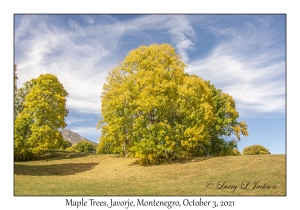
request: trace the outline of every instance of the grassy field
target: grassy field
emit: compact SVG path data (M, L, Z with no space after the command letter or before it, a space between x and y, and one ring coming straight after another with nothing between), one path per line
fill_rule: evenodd
M219 157L206 159L200 158L192 158L180 159L168 164L149 166L144 166L138 165L136 159L124 158L114 155L100 155L77 153L57 152L47 154L46 158L37 161L23 162L15 162L14 167L14 192L15 196L24 195L51 195L94 196L121 195L119 196L152 195L158 196L165 195L186 195L190 196L199 195L257 195L286 196L286 155L237 156Z

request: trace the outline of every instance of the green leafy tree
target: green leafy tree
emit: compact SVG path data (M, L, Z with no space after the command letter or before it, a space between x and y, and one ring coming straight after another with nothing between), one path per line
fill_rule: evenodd
M61 148L65 150L66 149L71 147L72 145L72 143L68 140L63 139L63 143L61 147Z
M96 153L101 154L114 154L117 153L113 151L113 146L111 142L107 140L105 141L104 139L102 142L101 140L96 148Z
M84 142L80 142L74 145L67 150L78 152L93 153L95 152L95 148L93 144L87 141L82 141Z
M66 108L66 98L68 94L61 83L59 81L56 76L49 74L43 74L37 78L25 83L23 89L18 90L18 113L15 119L14 130L14 151L16 160L22 160L31 159L32 157L39 156L45 149L57 149L61 147L63 143L63 139L59 131L62 128L66 127L65 118L67 116L68 112Z
M212 126L210 126L209 131L211 137L210 138L209 144L205 145L205 150L207 150L207 153L213 156L231 155L232 151L237 148L237 143L241 138L241 134L248 137L247 124L244 122L238 122L239 114L235 106L235 102L232 97L228 94L222 92L222 90L216 88L210 81L206 81L207 86L209 87L213 102L214 110L214 116L215 120L213 122ZM233 135L233 139L228 142L224 141L224 137L229 137Z
M195 75L186 74L184 70L187 66L183 63L173 47L167 44L142 46L130 52L123 62L109 72L106 82L103 87L101 108L103 119L97 125L103 130L97 150L98 153L117 153L138 158L141 163L157 163L178 156L186 156L213 155L222 152L226 155L225 149L232 153L236 141L227 143L223 140L218 152L214 152L211 147L216 145L215 141L219 140L223 136L235 135L240 140L240 133L247 136L247 128L246 123L237 123L238 113L235 109L235 104L231 96L222 93L207 82Z
M243 155L260 155L271 154L269 150L266 148L260 145L253 145L251 146L245 147L243 150Z
M36 83L36 81L38 79L35 79L34 78L29 81L25 82L23 87L19 88L15 91L14 106L14 119L22 112L25 106L24 105L26 95L30 92L32 88Z
M239 150L235 149L233 149L232 155L235 156L240 156L241 154Z

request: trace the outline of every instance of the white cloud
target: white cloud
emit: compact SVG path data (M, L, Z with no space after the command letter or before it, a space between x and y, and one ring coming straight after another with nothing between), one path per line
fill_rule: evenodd
M69 94L67 101L68 108L81 112L99 113L100 109L100 94L108 71L125 57L119 51L118 41L127 33L133 34L137 31L156 30L168 30L177 49L182 56L184 60L188 60L187 51L194 45L187 37L193 37L195 33L184 16L155 15L143 16L131 20L120 22L110 16L106 16L97 24L97 16L89 16L81 15L82 19L90 23L86 25L79 25L78 20L67 18L67 23L70 27L68 28L53 24L52 19L47 16L29 16L22 17L16 29L17 37L26 37L23 39L16 39L16 50L22 52L22 56L17 56L18 72L19 77L18 86L22 86L24 82L37 77L41 74L46 73L55 74L62 83ZM28 30L33 27L35 30Z
M246 22L238 27L229 26L227 27L216 24L215 17L203 20L203 17L176 15L144 15L121 22L110 16L102 16L82 15L83 20L89 24L83 25L74 19L68 19L69 28L62 27L54 24L44 16L26 16L19 18L16 30L16 53L22 52L17 58L19 80L18 84L19 88L24 82L37 77L42 73L54 73L62 83L69 94L67 101L68 108L79 112L94 113L100 113L100 95L108 71L124 58L125 53L122 47L120 40L128 35L142 34L149 40L153 40L148 31L159 31L166 36L164 40L170 40L184 61L189 67L188 72L197 74L201 77L212 82L219 88L233 96L242 112L246 113L259 112L282 112L285 107L284 96L285 92L284 79L285 68L284 55L285 47L277 47L277 29L269 26L268 20L260 19L256 22L251 24ZM196 24L203 30L207 29L213 36L217 36L219 41L208 56L190 61L189 53L194 51L195 41L201 38L194 28Z
M179 54L182 56L182 59L185 63L189 60L188 56L187 51L193 49L194 44L188 37L194 38L195 40L195 33L193 29L185 16L176 16L176 18L173 18L168 21L167 25L170 27L169 32L171 34L171 38L174 43L176 43L176 45L175 45L178 50Z
M250 24L245 24L243 28L211 28L212 32L218 36L226 36L226 38L217 45L207 57L188 63L189 68L187 71L198 75L206 80L210 80L216 87L233 96L237 104L238 109L242 115L251 115L251 113L255 113L276 112L283 113L285 109L285 48L277 45L276 29L264 28L266 25L261 26L259 25L253 29L254 26Z
M44 73L50 73L56 75L69 94L67 101L68 108L82 112L88 112L99 113L100 107L100 97L102 86L105 80L106 74L113 64L104 59L111 54L110 52L101 39L98 38L96 34L89 34L77 33L74 31L83 30L79 28L78 24L73 21L70 22L74 29L68 32L61 28L52 26L51 30L47 25L45 20L37 24L34 32L26 35L31 37L25 40L16 41L16 44L20 50L25 52L22 57L18 58L18 86L21 87L25 81L35 78ZM30 23L27 22L27 27L31 27L35 20ZM26 31L21 29L19 36L22 36Z
M15 30L15 42L18 42L21 36L22 36L30 31L30 27L29 26L34 20L34 16L22 16L22 19L20 16L16 15L15 17L15 21L18 25L18 26Z
M70 117L68 116L66 120L67 125L70 126L70 125L79 123L84 122L93 122L94 120L93 118L81 117L73 117L75 116Z
M114 28L118 28L122 33L131 32L129 33L134 33L134 31L146 31L150 29L153 30L168 30L170 37L170 42L174 45L178 52L182 57L182 61L186 62L189 60L188 55L188 51L194 49L194 44L190 39L196 39L195 32L189 22L188 18L184 15L145 15L147 16L142 16L138 18L120 23L121 22L116 22L113 24ZM147 36L147 33L144 34Z
M94 24L95 20L89 15L83 15L81 16L87 23L91 24Z
M68 20L71 27L76 30L80 28L80 27L77 22L72 20Z

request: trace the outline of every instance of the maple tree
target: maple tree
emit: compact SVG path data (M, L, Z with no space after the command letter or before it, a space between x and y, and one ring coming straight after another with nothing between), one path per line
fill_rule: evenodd
M41 154L45 149L59 149L63 144L63 139L59 130L66 127L65 118L69 112L66 108L66 97L68 94L61 83L59 81L56 76L49 74L41 74L37 79L32 79L24 84L23 88L18 89L17 94L17 113L14 124L14 147L15 159L23 160L30 159Z
M223 155L230 154L224 149L233 151L235 147L234 142L228 143L221 137L235 135L240 141L240 133L247 135L247 125L243 122L237 122L238 114L236 110L234 101L230 95L223 93L208 82L195 75L189 75L184 71L187 66L181 61L179 56L171 45L165 44L142 46L130 52L122 63L110 71L103 88L101 110L103 119L99 121L98 127L103 130L97 150L98 153L117 153L138 158L140 163L158 163L166 159L174 158L178 156ZM218 151L214 151L211 147L219 147ZM219 139L219 146L214 142Z

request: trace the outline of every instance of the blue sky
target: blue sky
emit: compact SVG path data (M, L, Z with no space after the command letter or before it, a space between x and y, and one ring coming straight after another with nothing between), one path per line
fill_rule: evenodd
M286 150L285 126L286 92L286 15L281 15L14 15L14 42L15 62L18 66L18 87L22 87L23 83L44 73L50 73L56 75L63 84L69 95L67 99L68 117L66 118L67 128L97 143L102 132L96 130L97 121L101 115L100 110L101 103L100 94L108 71L122 61L129 51L143 45L166 43L173 45L184 61L189 67L186 71L197 75L206 80L210 80L218 88L231 95L235 99L237 108L240 114L239 120L244 121L248 124L249 137L243 137L238 145L240 152L246 146L260 144L266 147L274 154L284 154Z

